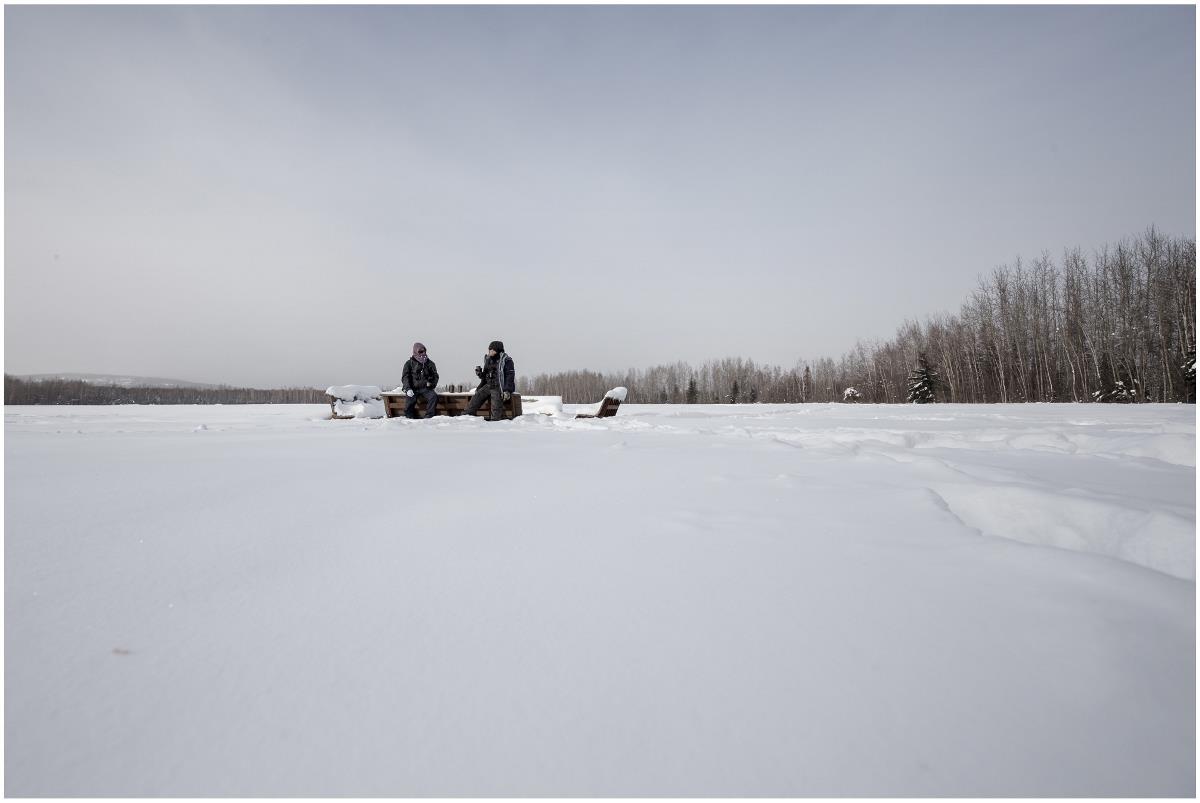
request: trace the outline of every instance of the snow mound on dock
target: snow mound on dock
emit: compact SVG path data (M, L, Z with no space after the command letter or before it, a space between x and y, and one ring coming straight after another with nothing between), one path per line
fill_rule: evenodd
M370 385L344 385L342 386L331 386L326 389L326 394L334 397L339 400L348 402L359 401L368 401L381 398L382 391L378 386Z

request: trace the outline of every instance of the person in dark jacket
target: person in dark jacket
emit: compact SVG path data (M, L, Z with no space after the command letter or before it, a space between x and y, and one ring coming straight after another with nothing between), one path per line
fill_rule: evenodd
M427 404L425 418L434 417L438 396L435 390L439 380L436 364L427 356L427 349L422 343L418 342L413 345L412 356L405 363L402 375L402 388L407 396L405 408L405 418L415 418L416 404L418 398L424 398Z
M489 345L483 366L476 366L475 372L480 379L480 383L469 403L466 411L466 415L475 415L484 402L490 399L491 405L490 421L504 420L503 403L509 400L515 391L515 368L512 358L504 352L504 344L500 341L493 341Z

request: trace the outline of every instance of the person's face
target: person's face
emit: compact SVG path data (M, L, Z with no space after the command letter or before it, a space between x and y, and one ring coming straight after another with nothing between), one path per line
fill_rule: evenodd
M497 351L493 349L489 349L487 353L488 355L493 357L497 356L498 352Z

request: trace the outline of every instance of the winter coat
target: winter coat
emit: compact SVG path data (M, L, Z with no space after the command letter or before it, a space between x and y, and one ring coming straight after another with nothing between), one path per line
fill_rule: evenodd
M495 357L487 356L484 360L482 377L478 388L489 387L498 387L503 392L515 393L515 368L513 360L504 352Z
M428 358L424 363L420 363L414 358L410 358L405 363L402 375L402 388L406 391L410 390L419 391L435 389L439 381L439 376L433 360Z

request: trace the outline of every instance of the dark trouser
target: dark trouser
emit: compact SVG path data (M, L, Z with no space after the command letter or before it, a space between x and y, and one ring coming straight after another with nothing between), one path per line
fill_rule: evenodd
M435 391L429 389L424 390L414 390L414 395L407 398L405 408L405 416L408 418L415 418L416 403L419 398L424 398L426 402L427 406L425 417L430 418L435 415L435 409L438 396Z
M505 416L501 391L499 387L484 386L477 389L467 406L466 415L475 415L484 402L490 398L491 404L491 413L490 420L494 421L503 420Z

